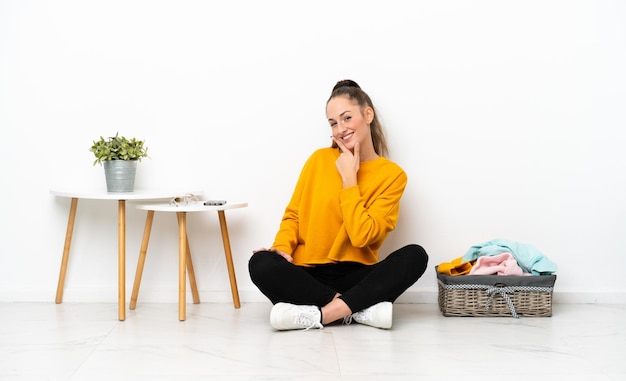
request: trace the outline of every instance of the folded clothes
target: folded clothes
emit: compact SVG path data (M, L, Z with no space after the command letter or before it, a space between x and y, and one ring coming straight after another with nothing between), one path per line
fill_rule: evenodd
M523 271L535 275L545 275L557 272L557 265L549 259L532 245L526 244L504 239L495 239L478 245L472 246L463 257L463 261L469 261L476 260L483 256L491 256L507 252L512 254Z
M532 275L532 274L524 272L511 253L505 252L505 253L489 256L483 256L478 258L475 264L470 271L468 275L515 275L519 276L526 275Z

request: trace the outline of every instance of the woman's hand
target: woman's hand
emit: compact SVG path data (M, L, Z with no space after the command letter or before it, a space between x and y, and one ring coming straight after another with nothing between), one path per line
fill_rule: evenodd
M293 261L293 257L285 252L280 250L278 250L272 247L273 248L266 249L268 248L261 248L257 250L254 250L253 253L255 253L261 251L266 251L273 252L277 254L282 256L284 258L289 262L292 263Z
M359 143L355 143L354 148L354 152L352 152L346 147L342 141L333 137L333 139L342 152L336 161L336 166L339 173L342 178L343 186L345 188L357 185L357 173L360 167L360 147Z

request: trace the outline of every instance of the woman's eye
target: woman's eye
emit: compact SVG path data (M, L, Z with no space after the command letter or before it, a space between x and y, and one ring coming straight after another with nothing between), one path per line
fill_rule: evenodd
M330 125L331 127L335 127L337 124L337 122L330 122Z
M344 118L344 122L346 122L350 120L351 118L351 116L347 116Z

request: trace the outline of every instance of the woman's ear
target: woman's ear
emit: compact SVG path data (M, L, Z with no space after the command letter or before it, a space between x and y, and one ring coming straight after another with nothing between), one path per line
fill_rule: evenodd
M369 124L373 121L374 117L374 111L372 107L366 107L364 111L366 121Z

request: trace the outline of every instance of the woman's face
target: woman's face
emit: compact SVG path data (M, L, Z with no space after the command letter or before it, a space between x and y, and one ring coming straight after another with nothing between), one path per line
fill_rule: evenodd
M361 146L371 144L370 124L373 119L373 108L367 107L362 110L360 106L355 102L351 101L347 96L340 96L332 98L327 104L326 109L327 118L332 130L332 136L343 142L346 147L352 151L356 142L360 143Z

